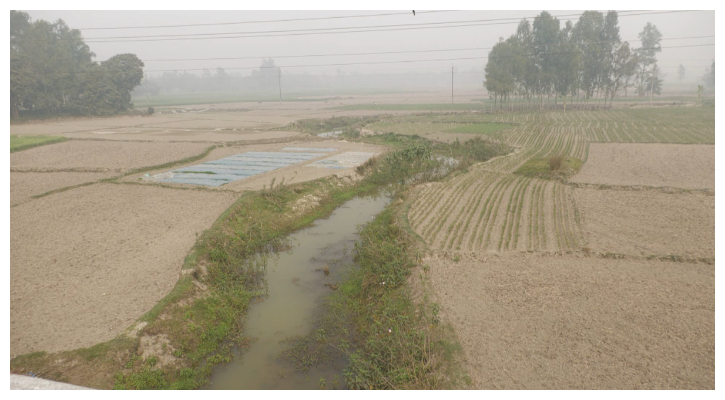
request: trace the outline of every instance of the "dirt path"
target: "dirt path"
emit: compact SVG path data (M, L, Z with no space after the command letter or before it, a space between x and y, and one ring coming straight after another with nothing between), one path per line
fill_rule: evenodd
M90 170L121 172L137 168L158 165L201 154L208 146L204 144L190 143L156 143L101 141L82 141L73 140L35 148L10 154L10 164L12 169L29 170L62 170L67 169Z

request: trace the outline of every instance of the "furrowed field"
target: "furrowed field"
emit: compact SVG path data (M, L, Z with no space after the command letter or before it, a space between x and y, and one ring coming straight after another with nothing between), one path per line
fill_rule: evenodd
M11 184L11 369L18 373L34 372L56 379L102 388L204 387L213 365L228 362L225 336L243 332L219 297L204 297L216 292L205 271L232 250L221 237L262 246L255 234L283 235L357 190L367 171L378 171L377 185L400 184L405 188L384 222L406 228L387 233L415 243L406 290L433 310L433 322L452 327L463 351L458 365L472 388L681 388L714 388L714 166L715 114L713 106L531 111L508 113L463 104L442 106L447 96L431 94L420 97L430 104L398 104L400 97L357 96L336 107L324 99L281 103L246 103L160 108L154 116L49 121L12 125ZM382 170L388 152L399 150L401 157L427 153L425 162L404 170ZM437 160L457 161L442 175L421 169ZM263 211L264 228L251 216L238 217L245 207ZM240 300L245 311L251 297ZM265 166L251 165L260 156ZM380 377L380 387L391 387Z

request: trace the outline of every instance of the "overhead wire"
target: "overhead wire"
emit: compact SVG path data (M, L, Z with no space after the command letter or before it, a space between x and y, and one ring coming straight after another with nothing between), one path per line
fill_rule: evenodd
M385 64L408 63L438 61L452 61L473 60L488 59L491 57L485 56L483 57L472 57L450 58L435 59L413 60L382 61L342 63L316 64L288 65L283 65L266 67L262 66L254 67L235 67L221 68L225 70L243 70L266 69L289 68L316 67L339 66L362 65ZM184 69L147 70L146 72L163 72L186 71L200 71L209 70L209 68L188 68ZM712 43L710 44L684 45L676 46L656 47L661 49L670 48L697 47L712 46L716 45ZM583 51L577 51L573 52L566 52L544 53L532 54L537 56L544 55L554 55L577 54L583 53ZM506 56L499 56L496 58L524 57L531 54L517 54ZM594 53L601 52L605 52L610 50L604 51L594 51ZM654 48L639 48L642 49L656 49Z
M225 33L203 34L169 35L122 37L88 38L84 39L86 43L109 43L132 42L168 41L191 40L232 39L242 38L265 37L296 36L355 33L431 29L438 29L511 24L518 24L524 17L513 18L436 22L416 24L402 24L356 27L322 28L290 30ZM618 14L618 17L689 12L694 12L699 10L678 10L674 11L659 11L630 14ZM565 15L552 15L552 17L575 16L580 14L567 14ZM235 35L233 36L215 36L211 37L203 35ZM492 22L505 20L511 22ZM165 37L167 36L186 36L184 37Z
M110 27L77 28L82 31L87 30L110 30L133 29L145 29L168 28L190 27L209 26L220 26L246 24L269 23L306 21L356 18L377 17L383 16L410 15L410 11L404 12L399 12L372 14L335 16L323 17L313 17L271 20L251 21L243 21L227 22L209 23L166 25L144 26ZM430 11L417 11L417 14L443 13L448 12L457 12L463 10L432 10Z
M144 62L163 62L186 61L207 61L230 60L258 59L265 58L279 59L282 58L300 58L323 57L361 56L373 55L396 54L408 54L421 53L440 52L463 51L486 50L491 50L493 47L473 47L469 48L443 49L421 50L408 50L398 51L376 52L350 53L311 54L305 55L248 56L244 57L224 57L202 58L172 59L143 59ZM712 38L716 36L710 35L708 36L698 36L686 37L664 38L659 40L678 40ZM587 42L581 44L595 44L610 43L615 41L599 41L595 42ZM632 39L627 42L637 42L642 41L639 39Z

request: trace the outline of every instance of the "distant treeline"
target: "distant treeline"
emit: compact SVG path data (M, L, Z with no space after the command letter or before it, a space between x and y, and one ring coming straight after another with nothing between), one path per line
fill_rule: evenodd
M108 115L124 111L132 107L130 92L142 81L144 63L133 54L120 54L100 63L92 61L95 55L85 43L79 30L71 29L60 19L52 24L44 20L32 21L26 12L10 11L10 104L11 118L17 118L23 113L42 115L72 114L79 115Z
M402 90L423 89L451 90L451 69L442 68L436 73L430 72L402 73L395 70L388 72L368 73L364 72L357 74L340 70L330 73L312 73L295 72L295 69L276 66L274 59L263 59L259 68L248 72L229 71L220 67L197 74L186 71L168 71L151 76L147 75L145 80L134 90L133 95L139 97L183 93L222 92L272 95L277 96L281 85L283 94L298 93L325 93L404 89ZM480 89L483 73L480 68L476 71L472 69L462 70L455 67L454 87L460 90Z
M492 98L503 103L517 97L535 104L543 104L544 98L561 97L566 108L567 96L586 102L593 98L611 102L619 91L624 90L626 97L628 88L633 86L638 96L650 96L661 92L663 76L657 64L656 54L661 51L660 43L662 35L655 25L648 22L639 35L641 46L636 49L631 48L629 43L620 39L617 12L612 10L605 15L597 11L585 11L574 25L568 20L562 28L559 20L545 11L535 17L532 23L525 19L520 22L515 33L504 41L502 37L489 53L484 85ZM714 61L712 80L714 84Z

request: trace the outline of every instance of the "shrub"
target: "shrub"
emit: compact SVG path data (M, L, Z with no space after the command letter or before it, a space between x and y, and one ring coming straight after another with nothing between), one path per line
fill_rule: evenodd
M550 156L548 160L549 167L551 171L555 171L561 169L562 166L565 159L566 158L562 155L553 155L555 156Z
M153 107L148 107L147 112L150 115L154 114L155 110Z

